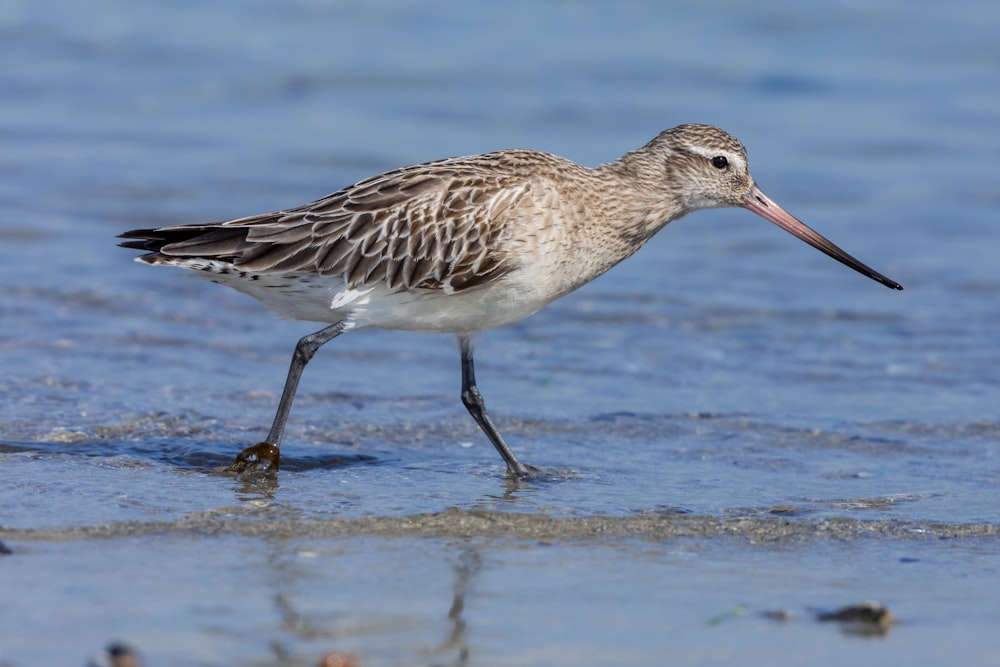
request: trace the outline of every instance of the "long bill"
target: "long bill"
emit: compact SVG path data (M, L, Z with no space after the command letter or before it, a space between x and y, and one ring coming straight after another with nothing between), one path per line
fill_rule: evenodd
M903 290L900 284L886 277L859 261L830 241L788 213L766 195L754 184L744 200L743 207L759 215L829 256L860 273L892 289Z

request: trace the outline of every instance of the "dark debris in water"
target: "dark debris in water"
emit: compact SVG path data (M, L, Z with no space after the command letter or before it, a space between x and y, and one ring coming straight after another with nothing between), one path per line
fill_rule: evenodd
M887 635L890 629L896 622L888 607L880 603L870 601L841 607L831 610L810 610L813 616L817 622L831 622L838 623L843 634L868 637L879 637ZM782 608L765 610L759 613L760 617L779 623L787 623L793 621L797 615L791 610Z
M141 667L142 663L141 657L136 649L128 644L118 641L111 643L95 656L87 663L87 667Z
M868 636L882 636L888 633L889 628L895 623L895 619L887 607L880 603L870 601L859 604L842 607L832 611L816 611L816 619L821 622L839 622L843 633Z
M869 601L861 604L842 607L832 611L817 611L816 616L817 620L825 622L832 621L847 623L865 623L881 625L887 625L894 622L891 614L885 606L876 602Z

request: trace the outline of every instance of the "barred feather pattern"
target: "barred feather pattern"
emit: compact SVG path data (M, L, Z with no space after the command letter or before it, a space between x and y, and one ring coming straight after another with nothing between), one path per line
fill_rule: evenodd
M215 261L204 265L217 267L219 262L230 264L240 274L308 273L341 278L348 289L380 284L395 292L418 288L455 293L488 283L507 273L513 264L501 241L510 221L531 189L530 173L542 163L562 160L543 153L515 150L462 158L453 158L400 169L367 179L300 208L205 225L185 225L127 232L124 237L140 240L123 243L127 247L153 251L141 259L151 264L174 263L189 257Z

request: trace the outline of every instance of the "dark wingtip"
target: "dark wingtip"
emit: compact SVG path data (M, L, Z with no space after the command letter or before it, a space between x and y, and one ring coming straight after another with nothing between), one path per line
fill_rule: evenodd
M137 229L120 233L114 238L129 240L118 243L118 247L129 249L142 250L146 251L157 250L163 245L164 240L163 235L154 229Z
M152 229L135 229L118 234L115 238L124 238L141 239L156 238L156 230Z

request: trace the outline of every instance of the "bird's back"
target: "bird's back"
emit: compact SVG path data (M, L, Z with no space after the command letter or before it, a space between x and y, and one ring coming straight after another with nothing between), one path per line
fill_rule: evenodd
M487 289L531 259L525 244L537 243L537 256L545 257L548 234L544 228L526 232L525 225L543 226L561 198L559 183L588 170L565 159L542 152L516 149L474 156L446 159L399 169L366 179L302 207L222 222L135 230L124 233L122 246L148 251L138 260L155 265L173 265L198 271L201 276L246 292L287 317L329 322L356 305L360 294L371 297L407 293L392 300L436 301L437 296L456 296L469 291ZM535 292L523 298L539 302L532 312L552 299Z

